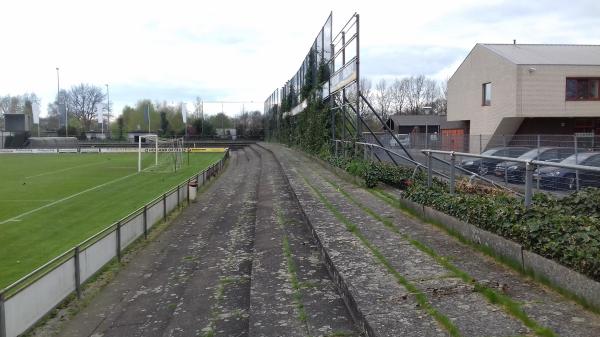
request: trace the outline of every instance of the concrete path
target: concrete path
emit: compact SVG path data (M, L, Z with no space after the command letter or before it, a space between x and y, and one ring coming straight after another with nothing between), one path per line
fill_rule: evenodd
M97 295L87 307L66 324L59 336L327 336L358 336L344 305L318 256L312 238L299 218L300 211L290 202L291 198L273 157L261 149L247 148L233 152L227 170L198 199L184 211L159 238L137 253L116 277L114 281Z
M353 299L362 322L377 336L524 336L600 336L600 317L556 293L516 273L434 227L416 220L385 202L384 197L346 182L303 154L277 145L265 144L278 158L319 240L329 255L330 261L340 275L341 282ZM393 197L394 190L388 190L387 195Z

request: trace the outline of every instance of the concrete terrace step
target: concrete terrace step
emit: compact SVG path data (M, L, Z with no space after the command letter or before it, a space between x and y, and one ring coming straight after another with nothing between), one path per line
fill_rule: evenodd
M279 167L270 153L260 148L255 148L262 158L262 168L256 224L256 234L252 276L249 336L358 336L343 302L337 293L334 285L329 278L324 264L320 261L318 252L307 227L303 222L300 211L294 203Z
M346 182L301 153L276 145L264 144L272 150L285 168L285 172L318 238L330 259L330 263L340 275L340 287L347 289L350 304L355 306L356 315L374 336L394 336L406 334L412 336L440 335L475 336L551 335L572 336L595 336L600 330L599 317L555 293L528 280L500 265L434 227L411 218L366 190ZM424 307L414 300L420 296L431 307ZM497 294L504 302L497 304L489 294ZM353 267L357 264L366 267L360 272ZM523 311L525 315L519 314L515 307ZM381 311L391 313L387 317Z
M312 336L355 336L359 335L345 306L318 255L311 235L302 221L300 209L294 204L280 169L272 155L260 148L248 147L232 151L229 165L220 178L215 181L161 233L144 248L125 257L128 263L123 266L110 285L98 293L85 308L63 326L58 336ZM49 330L40 329L33 336L52 336Z

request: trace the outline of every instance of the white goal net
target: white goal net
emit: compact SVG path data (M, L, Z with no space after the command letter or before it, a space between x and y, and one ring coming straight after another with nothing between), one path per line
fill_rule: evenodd
M184 163L183 160L183 153L185 151L183 138L163 139L155 135L144 135L139 137L138 150L138 172L149 172L166 173L179 171Z

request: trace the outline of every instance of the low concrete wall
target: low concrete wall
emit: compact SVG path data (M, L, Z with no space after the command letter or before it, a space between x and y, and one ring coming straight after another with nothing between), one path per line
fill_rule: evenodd
M533 274L536 278L546 280L552 284L571 293L585 301L589 305L596 308L600 308L600 283L595 281L556 262L524 249L523 254L523 264L525 270Z
M428 220L436 222L450 230L458 234L467 240L490 250L501 257L510 261L515 262L523 268L522 254L523 248L521 245L490 232L460 220L454 217L424 205L424 218Z

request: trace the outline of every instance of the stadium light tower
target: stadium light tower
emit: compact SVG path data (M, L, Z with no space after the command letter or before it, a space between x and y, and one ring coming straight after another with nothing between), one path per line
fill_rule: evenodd
M109 139L111 138L110 123L110 115L111 117L110 110L110 102L109 89L109 85L107 84L105 84L107 92L107 134L108 132L107 138Z
M56 67L57 77L57 108L59 114L60 112L60 84L59 67ZM65 137L68 137L68 118L66 106L65 107ZM65 101L63 98L63 103L64 105Z

